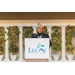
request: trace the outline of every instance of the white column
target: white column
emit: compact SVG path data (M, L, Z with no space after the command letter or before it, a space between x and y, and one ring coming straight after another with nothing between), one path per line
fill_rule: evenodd
M36 26L32 26L34 30L33 33L36 33L36 29L37 27Z
M49 34L50 40L51 38L51 27L53 26L47 26L48 28ZM50 46L49 55L49 61L52 61L51 54L51 48Z
M62 28L62 59L60 60L65 61L66 61L65 54L65 27L67 26L61 26Z
M8 37L8 34L7 36L8 30L6 25L5 27L4 27L6 32L7 32L5 35L6 42L5 43L5 57L4 61L11 61L9 60L9 56L8 45L8 39L7 41Z
M23 58L23 50L22 37L22 30L23 26L18 26L21 33L19 35L19 60L17 61L24 61Z

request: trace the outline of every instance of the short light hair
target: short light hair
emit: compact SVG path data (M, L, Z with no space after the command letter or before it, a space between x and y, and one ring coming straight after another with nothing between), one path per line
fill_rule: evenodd
M36 27L38 28L39 26L43 26L42 27L44 26L40 24Z

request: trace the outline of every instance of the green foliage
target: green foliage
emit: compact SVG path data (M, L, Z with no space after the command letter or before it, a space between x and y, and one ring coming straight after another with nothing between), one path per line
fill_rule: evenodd
M52 29L53 33L52 31L51 36L52 46L51 47L54 53L55 51L56 55L58 51L59 52L61 49L61 45L62 41L61 36L61 28L56 26L54 26L53 28L52 26Z
M44 26L43 31L43 33L49 34L49 32L47 26Z
M4 28L2 27L0 27L0 55L2 55L5 51L4 52L5 46L5 41L6 43L5 36L6 32Z
M37 24L40 25L40 23Z
M24 39L27 38L31 38L31 37L33 33L33 28L28 26L29 27L25 26L23 28L23 49L25 49Z
M65 43L66 47L66 51L70 53L68 54L73 54L74 47L72 43L72 38L75 37L74 33L75 35L75 27L73 27L69 25L66 27L66 45Z
M33 33L33 28L31 27L24 26L23 29L23 39L26 38L31 38L31 37Z
M18 44L19 40L19 36L20 32L18 26L14 26L6 28L8 29L8 34L7 32L9 43L9 48L8 48L11 53L12 51L13 55L17 52L18 52L19 48Z

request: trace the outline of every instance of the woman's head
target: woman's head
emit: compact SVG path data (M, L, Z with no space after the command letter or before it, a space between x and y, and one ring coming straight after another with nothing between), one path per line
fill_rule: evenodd
M42 33L43 31L43 26L42 25L38 25L37 30L38 33Z

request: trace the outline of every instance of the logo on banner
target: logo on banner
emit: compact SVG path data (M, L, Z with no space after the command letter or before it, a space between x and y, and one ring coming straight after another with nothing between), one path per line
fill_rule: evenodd
M42 52L45 53L46 51L45 46L40 44L38 44L36 48L32 48L28 47L28 53L38 53Z

